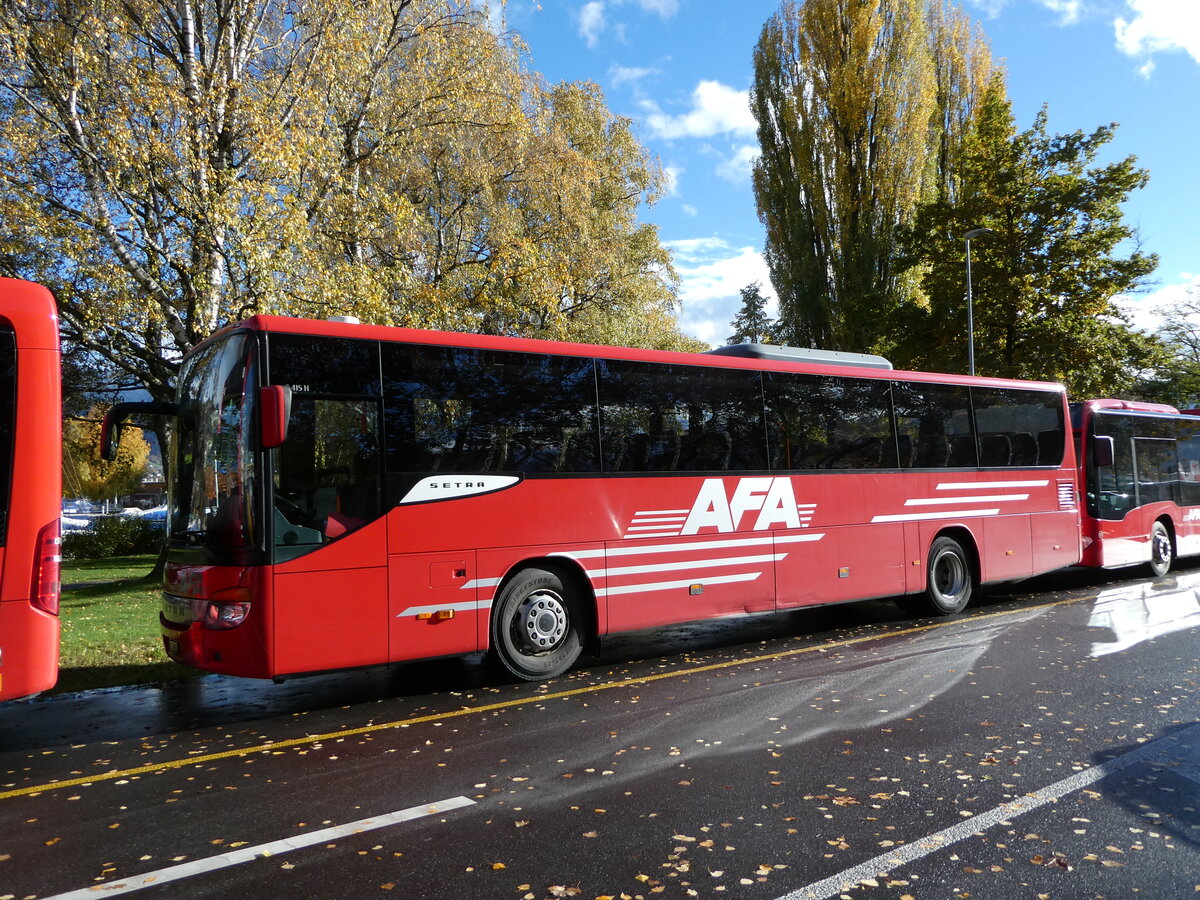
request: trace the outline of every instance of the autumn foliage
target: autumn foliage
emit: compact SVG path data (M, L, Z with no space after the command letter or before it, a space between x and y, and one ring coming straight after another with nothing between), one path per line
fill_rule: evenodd
M654 228L637 222L638 209L658 198L664 175L634 137L628 120L610 113L597 86L583 82L549 86L526 66L519 40L498 30L482 5L461 0L90 0L13 0L0 5L0 262L6 273L45 282L59 298L65 340L119 367L161 400L169 397L180 356L218 327L258 311L307 316L353 314L377 323L556 337L603 338L611 333L642 343L674 343L674 271Z

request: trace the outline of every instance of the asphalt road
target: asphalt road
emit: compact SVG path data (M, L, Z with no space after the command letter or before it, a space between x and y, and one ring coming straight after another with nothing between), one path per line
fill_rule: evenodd
M1156 582L1129 574L1073 572L994 590L966 614L945 620L911 620L886 601L692 626L615 638L571 676L536 685L512 684L479 660L451 660L272 684L210 677L189 685L37 699L0 707L0 898L99 897L134 891L139 897L470 898L807 898L840 897L986 898L1181 897L1200 891L1200 738L1196 642L1200 616L1200 567L1192 565Z

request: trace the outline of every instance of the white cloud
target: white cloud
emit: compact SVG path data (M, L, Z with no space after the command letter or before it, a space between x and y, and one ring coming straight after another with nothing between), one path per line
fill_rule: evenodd
M601 0L591 0L580 9L578 17L579 27L579 33L589 47L595 47L605 27L605 3Z
M777 306L766 263L761 253L751 247L735 247L720 237L667 241L666 246L672 253L676 269L681 279L680 291L681 311L679 321L681 330L713 345L723 345L732 331L732 321L741 307L740 290L754 282L759 282L763 296L768 298L767 313L772 316L777 316Z
M980 14L986 18L991 19L997 18L1009 0L969 0L971 6L978 10Z
M1180 281L1163 286L1145 295L1125 295L1114 300L1120 310L1124 312L1134 327L1145 332L1154 333L1161 327L1163 314L1169 307L1187 300L1192 292L1200 290L1200 274L1184 272L1179 274Z
M618 65L614 65L609 68L608 75L613 87L629 84L635 84L650 76L660 74L661 69L642 67L629 67Z
M578 32L584 39L588 47L597 47L602 34L609 28L607 13L616 7L625 6L632 2L646 13L653 13L665 20L675 15L679 7L678 0L589 0L578 10L577 19L579 25ZM618 22L611 27L620 42L625 43L626 23Z
M685 170L681 167L673 165L666 165L663 170L666 179L665 192L665 196L670 197L678 196L679 192L679 182Z
M748 144L737 147L731 156L723 159L716 168L716 175L734 184L742 184L748 181L750 177L753 163L760 156L760 147Z
M699 215L699 210L695 206L685 203L681 205L681 210L685 216L694 218Z
M1063 26L1076 24L1081 18L1085 8L1083 0L1037 0L1040 4L1051 11L1059 14L1059 24Z
M667 115L652 101L644 101L643 105L647 112L645 119L647 126L656 137L667 139L690 137L709 137L725 133L752 135L756 132L757 124L749 108L747 91L740 91L716 81L700 81L692 94L692 109L678 116Z
M677 12L679 7L678 0L636 0L638 6L644 11L657 13L661 18L665 19L672 16Z
M1127 11L1131 16L1115 18L1114 25L1117 47L1124 53L1134 58L1147 57L1160 52L1184 51L1200 64L1200 4L1195 0L1126 0ZM1148 76L1154 66L1143 66L1142 74Z

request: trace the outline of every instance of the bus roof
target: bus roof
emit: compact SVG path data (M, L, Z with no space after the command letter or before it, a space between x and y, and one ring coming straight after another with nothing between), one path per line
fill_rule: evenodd
M790 358L757 358L709 352L699 353L642 349L460 332L451 332L270 315L257 315L220 330L192 351L235 330L241 330L433 345L446 345L466 348L665 363L786 372L800 372L836 376L952 383L996 388L1019 387L1065 392L1063 385L1052 382L882 369L857 365L802 361Z
M1084 406L1093 411L1100 410L1119 410L1140 413L1175 415L1188 414L1195 415L1196 411L1186 410L1182 412L1174 406L1164 404L1113 399L1093 399L1082 402Z

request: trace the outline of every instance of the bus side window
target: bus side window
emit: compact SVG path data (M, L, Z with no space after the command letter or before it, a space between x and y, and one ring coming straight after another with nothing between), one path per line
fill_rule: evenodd
M762 423L762 388L758 373L720 368L601 359L596 362L601 405L603 463L605 472L701 471L761 470L766 468L766 445ZM735 451L735 439L727 423L742 423L746 438Z
M897 432L906 435L915 449L908 455L912 468L939 468L972 467L978 465L972 431L970 398L967 387L932 383L894 382L892 386Z

